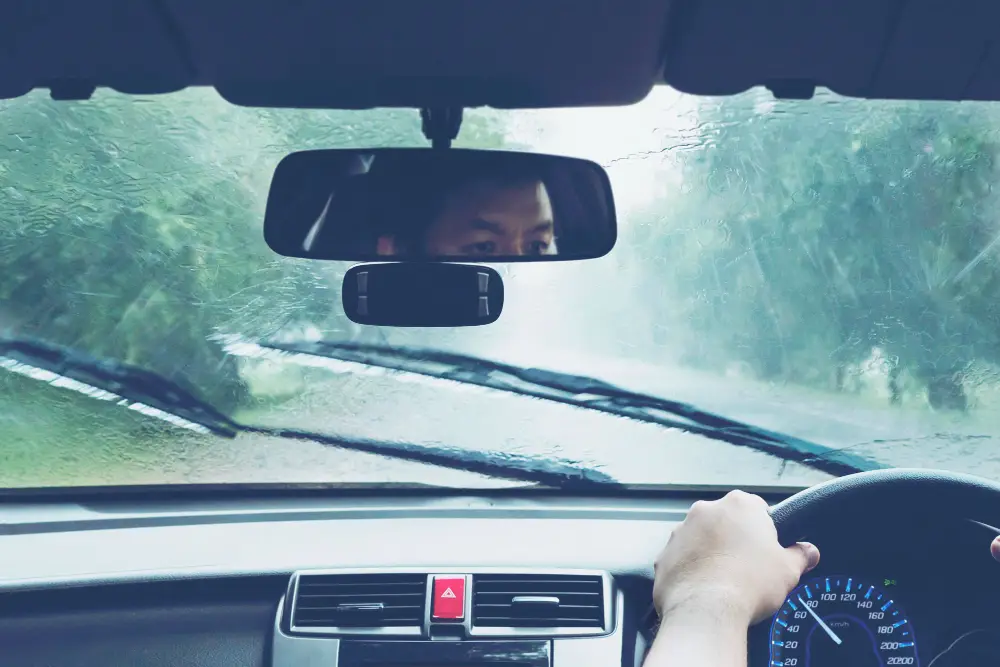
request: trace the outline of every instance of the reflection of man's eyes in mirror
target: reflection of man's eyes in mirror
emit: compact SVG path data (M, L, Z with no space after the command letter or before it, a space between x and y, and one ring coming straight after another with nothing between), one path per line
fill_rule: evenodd
M426 250L430 255L453 256L520 256L557 254L552 204L545 184L539 180L526 179L522 182L507 183L480 181L454 191L447 196L427 235Z
M474 230L483 230L497 238L493 240L485 240L472 242L461 249L462 254L474 256L506 255L511 256L521 255L536 256L555 254L555 240L553 223L544 222L521 234L522 238L517 237L519 230L482 220L473 220L468 227Z

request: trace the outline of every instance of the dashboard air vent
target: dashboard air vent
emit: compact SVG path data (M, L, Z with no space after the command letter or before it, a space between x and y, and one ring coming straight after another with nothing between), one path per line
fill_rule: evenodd
M505 575L482 574L473 576L472 623L474 627L545 628L602 628L604 624L604 582L602 576L578 575Z
M292 613L292 626L299 628L357 628L416 627L423 625L426 600L427 576L422 574L392 574L299 574Z

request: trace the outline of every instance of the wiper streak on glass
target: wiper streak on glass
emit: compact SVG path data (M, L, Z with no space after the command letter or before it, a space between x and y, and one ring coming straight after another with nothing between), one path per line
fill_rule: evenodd
M34 339L21 337L0 337L0 368L55 386L76 391L96 400L108 401L189 430L231 438L243 432L279 438L309 441L336 447L506 479L536 483L557 488L586 488L592 486L618 486L611 477L599 471L571 462L504 453L479 451L449 446L432 446L344 437L290 428L246 425L234 420L177 383L153 372L115 361L101 360L81 352Z
M4 356L0 356L0 368L46 383L52 386L74 390L86 396L99 400L114 402L119 406L134 410L151 417L160 419L176 426L204 434L208 434L214 432L204 426L139 402L131 401L119 395L46 369L36 367Z
M322 341L248 343L234 340L229 344L232 349L250 346L292 355L309 355L415 374L534 397L676 429L763 452L837 476L885 467L869 458L727 418L686 403L628 390L596 378L534 368L528 368L455 353L413 348L393 347Z

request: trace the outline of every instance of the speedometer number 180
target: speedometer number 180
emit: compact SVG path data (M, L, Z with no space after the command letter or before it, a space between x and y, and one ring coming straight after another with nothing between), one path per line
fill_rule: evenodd
M899 603L881 587L860 579L843 576L831 576L808 580L792 591L773 619L770 632L770 666L775 667L878 667L898 666L919 667L918 653L912 625Z

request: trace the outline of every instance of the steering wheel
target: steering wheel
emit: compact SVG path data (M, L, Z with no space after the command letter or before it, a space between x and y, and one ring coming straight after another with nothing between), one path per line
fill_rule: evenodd
M771 515L777 529L779 540L784 547L803 540L819 543L816 538L848 530L856 531L859 524L870 525L885 521L887 517L908 517L904 530L917 529L935 530L932 526L958 521L970 521L985 526L995 526L1000 518L1000 484L975 476L921 469L886 469L844 476L802 491L771 508ZM769 649L774 626L766 622L752 628L748 637L751 655L758 659ZM840 645L840 640L824 625L827 631ZM799 627L794 620L783 627ZM913 648L915 639L904 645ZM828 594L831 579L826 580ZM788 647L792 642L777 644Z
M804 490L773 506L770 511L782 546L813 538L818 533L856 522L861 518L877 520L879 516L873 508L902 508L928 525L937 520L971 520L989 526L1000 523L1000 484L974 476L934 470L894 468L860 473L840 477ZM766 634L767 623L762 623L754 632ZM644 639L653 640L651 631ZM655 612L650 608L651 617L655 619Z
M840 477L802 491L771 508L771 515L778 532L779 541L786 547L807 537L817 529L831 528L860 516L870 515L874 507L903 507L908 513L927 519L960 517L988 524L1000 518L1000 484L974 476L933 470L896 468L860 473Z

